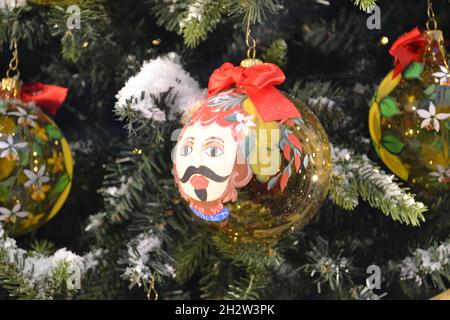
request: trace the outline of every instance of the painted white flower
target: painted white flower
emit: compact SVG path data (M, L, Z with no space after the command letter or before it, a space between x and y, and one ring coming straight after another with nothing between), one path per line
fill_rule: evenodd
M236 130L239 132L243 131L245 135L248 135L249 128L251 127L255 127L257 125L252 121L253 115L245 116L245 115L241 113L237 113L236 116L236 120L238 123L237 127L236 125Z
M13 157L11 158L16 159L18 156L18 150L21 149L26 148L27 144L28 143L24 142L15 143L12 135L11 135L7 137L6 141L0 141L0 158Z
M37 173L27 169L24 170L24 173L28 178L24 185L25 187L29 187L33 185L37 186L39 188L43 185L41 184L47 183L50 179L49 177L45 176L45 172L46 168L43 164L39 169Z
M3 221L10 220L14 223L15 222L17 217L22 218L24 218L28 216L28 212L24 211L21 211L21 204L17 202L12 209L4 208L6 207L0 207L0 222Z
M435 78L435 79L440 81L438 82L442 85L449 85L450 83L450 71L444 66L439 66L440 70L439 72L436 72L432 74Z
M34 127L38 126L34 120L38 119L37 115L31 114L30 114L24 109L20 107L16 107L18 111L9 112L8 115L13 115L19 117L18 122L19 124Z
M443 166L436 164L436 166L437 172L433 172L428 175L430 175L437 178L440 183L446 183L450 182L450 167L444 168Z
M422 129L423 128L427 128L430 130L434 129L437 133L440 129L440 124L439 120L444 120L450 117L450 113L440 113L436 114L436 108L433 102L430 101L429 110L422 109L418 109L417 112L420 117L424 119L421 124Z

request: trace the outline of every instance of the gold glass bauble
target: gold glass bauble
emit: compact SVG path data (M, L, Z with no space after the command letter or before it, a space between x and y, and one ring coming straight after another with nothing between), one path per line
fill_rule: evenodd
M56 215L66 200L71 186L73 170L73 162L69 146L61 131L54 122L33 104L27 104L17 100L0 100L0 221L10 235L19 235L32 230L42 225Z
M230 90L209 98L208 103L197 108L182 130L173 154L174 167L173 171L179 191L198 220L218 230L223 237L233 243L253 243L274 244L283 236L302 227L311 220L318 211L329 190L332 169L330 145L326 133L315 115L301 102L286 95L300 112L300 117L281 121L265 122L250 99L237 91Z
M450 76L442 32L438 30L424 32L426 44L423 60L419 62L413 62L401 73L395 77L392 70L381 83L372 101L369 116L369 125L371 137L377 153L389 169L403 180L431 189L448 190L450 186L449 132L450 128Z

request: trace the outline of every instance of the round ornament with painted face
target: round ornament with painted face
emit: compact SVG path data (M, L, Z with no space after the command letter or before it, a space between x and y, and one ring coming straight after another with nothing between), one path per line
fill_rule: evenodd
M328 192L331 175L331 157L330 148L326 134L317 119L305 105L277 91L278 95L273 92L250 92L239 84L234 87L227 88L211 95L192 111L192 115L180 132L173 154L173 174L180 193L195 216L220 229L222 233L232 241L252 243L259 242L268 243L275 241L283 235L304 225L314 216ZM262 99L254 94L272 94L268 99ZM248 71L234 68L232 72L244 72ZM288 110L279 107L284 105L292 108ZM269 107L263 104L270 100Z

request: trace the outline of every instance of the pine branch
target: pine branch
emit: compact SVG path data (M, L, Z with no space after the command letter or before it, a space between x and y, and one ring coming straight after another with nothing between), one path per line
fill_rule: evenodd
M278 39L274 41L271 44L265 51L262 55L262 58L264 62L276 64L278 67L283 68L286 66L287 62L287 46L286 42L282 39Z
M277 0L250 0L246 1L238 0L190 0L185 3L170 2L166 3L158 3L154 4L152 11L156 15L158 24L163 26L170 31L175 31L179 34L183 35L185 44L188 48L195 48L200 42L205 40L208 36L226 16L242 19L242 25L245 26L246 22L251 14L251 23L262 23L270 16L276 13L281 7Z
M334 166L332 182L330 193L334 203L348 210L352 210L358 205L358 194L373 207L380 209L386 216L390 216L393 220L413 226L419 226L421 221L425 221L424 212L428 210L423 203L414 200L414 195L410 193L408 188L402 188L393 175L389 175L385 173L365 156L359 156L348 150L335 147L333 150L333 160Z
M101 46L108 39L102 35L102 31L110 24L110 22L105 10L105 0L83 0L76 4L80 10L79 15L80 23L79 27L69 23L70 21L74 22L74 13L67 10L67 6L52 6L48 23L53 36L61 37L62 53L64 59L73 63L78 62L81 56L88 53L97 47Z
M190 278L208 259L208 255L210 254L211 246L209 239L210 239L211 234L205 230L203 230L191 239L190 239L183 245L179 251L177 258L176 256L177 274L176 274L178 282L184 282Z
M246 244L232 243L220 235L216 236L213 236L212 240L216 248L222 253L225 258L231 259L233 263L255 269L262 269L279 266L281 262L281 257L276 250L268 247L262 244Z
M226 300L257 300L261 298L261 293L265 288L267 284L270 277L269 273L263 272L257 273L248 273L246 276L234 281L233 283L228 286L228 290L224 298Z
M355 5L358 6L361 10L366 11L371 7L376 4L376 1L378 0L352 0Z
M449 288L450 284L450 238L445 241L440 243L438 242L433 242L428 248L424 249L419 248L412 250L409 256L398 262L391 261L389 264L392 271L399 272L401 280L410 280L414 281L415 287L430 286L443 290Z
M304 272L309 274L310 276L316 284L318 293L322 293L322 287L325 285L334 291L343 291L345 286L349 284L353 286L352 276L354 269L351 258L349 258L342 256L343 251L341 250L336 253L331 252L329 242L320 236L316 242L306 254L308 262L299 269Z

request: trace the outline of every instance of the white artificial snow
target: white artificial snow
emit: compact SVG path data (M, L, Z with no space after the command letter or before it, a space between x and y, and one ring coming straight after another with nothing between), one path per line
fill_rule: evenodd
M119 112L128 106L133 110L138 112L147 119L162 122L167 119L174 119L178 114L182 114L198 101L204 97L205 91L201 89L198 83L185 71L181 65L179 56L175 53L169 53L168 55L145 62L137 75L130 78L116 96L117 100L115 108ZM169 114L166 114L156 106L155 98L168 91L171 88L175 98L168 101L170 110Z
M126 262L127 266L122 277L130 281L130 288L136 285L139 287L150 282L153 277L153 272L147 265L150 259L150 254L161 247L162 243L161 240L150 232L146 232L141 234L132 240L128 245L127 258ZM175 272L173 266L165 263L162 273L175 277Z
M193 20L195 20L199 22L202 20L206 0L198 0L188 5L187 16L183 19L180 20L179 25L180 29L183 29L186 25L188 23L192 21Z
M323 106L329 109L332 109L336 104L337 103L333 100L326 97L320 96L319 97L313 98L311 98L308 100L309 104L314 105L318 105Z
M91 252L84 256L77 255L65 248L60 249L50 256L36 255L28 256L26 251L18 247L15 240L6 236L0 223L0 257L7 260L5 262L9 264L14 264L18 271L31 288L32 287L38 290L41 298L50 299L47 295L49 287L53 283L52 279L56 276L55 271L64 264L67 266L68 278L72 276L79 276L81 278L86 271L95 267L102 250L98 250ZM70 289L81 289L78 287L74 287ZM69 282L66 284L69 289Z
M97 213L99 214L94 214L89 216L89 222L85 229L86 232L97 230L99 227L103 225L104 221L104 217L105 217L104 213Z
M128 266L124 272L124 276L130 280L130 287L137 285L140 287L143 283L147 283L154 276L149 267L145 265L149 261L150 253L161 246L161 240L154 235L150 233L143 233L131 241L131 242L128 246Z
M438 246L434 246L426 250L418 248L412 254L401 261L400 266L400 275L402 279L409 279L414 280L417 285L422 286L424 277L425 277L433 273L438 273L443 272L444 269L449 269L450 250L450 240L445 241ZM393 269L397 267L392 261L390 268Z
M25 6L27 2L27 0L0 0L0 9L12 10L13 9L18 7Z
M94 149L94 144L92 140L82 141L84 140L80 140L78 141L70 142L70 147L71 151L75 154L77 153L88 154L93 153Z
M132 182L132 178L130 176L127 180L125 176L122 176L121 179L122 182L120 187L119 188L114 186L109 187L104 191L108 194L114 197L118 197L124 195L128 190L128 188L131 182Z

